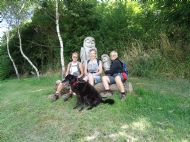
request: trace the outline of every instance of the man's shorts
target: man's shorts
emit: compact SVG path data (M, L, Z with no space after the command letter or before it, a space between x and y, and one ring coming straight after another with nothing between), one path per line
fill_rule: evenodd
M109 85L110 84L115 84L116 82L115 81L115 77L118 76L120 77L122 82L124 83L125 81L122 74L121 73L117 73L111 76L109 74L108 77L110 81Z

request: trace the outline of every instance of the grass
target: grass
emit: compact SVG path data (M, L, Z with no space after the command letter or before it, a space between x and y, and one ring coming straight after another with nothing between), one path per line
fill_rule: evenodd
M76 100L74 98L67 102L65 102L61 99L53 103L49 101L48 96L53 92L54 82L59 77L55 76L44 77L39 80L35 78L30 78L19 80L7 80L0 82L0 141L4 142L25 142L29 141L36 142L40 141L51 142L71 142L69 141L78 142L89 141L102 142L113 141L117 142L134 141L156 141L160 142L167 141L179 141L186 142L190 141L190 82L187 80L171 80L157 79L153 80L142 78L131 78L129 82L132 82L134 88L134 92L129 94L125 102L120 102L117 91L114 96L115 104L112 106L102 104L95 108L89 111L85 110L82 113L72 109Z

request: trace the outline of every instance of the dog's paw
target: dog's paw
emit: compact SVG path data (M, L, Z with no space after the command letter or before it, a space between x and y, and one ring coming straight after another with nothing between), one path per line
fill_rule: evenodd
M79 110L80 113L84 108L85 107L81 107Z
M79 106L75 106L75 107L72 108L75 109Z
M89 110L90 110L94 107L92 106L91 106L86 109Z

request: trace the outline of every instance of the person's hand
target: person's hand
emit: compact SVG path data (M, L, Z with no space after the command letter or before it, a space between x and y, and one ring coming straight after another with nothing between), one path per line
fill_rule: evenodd
M109 74L109 71L107 70L106 69L105 74Z
M78 80L79 79L83 76L79 75L81 76L77 76Z
M99 75L96 73L91 74L94 76L95 76Z
M61 84L63 85L61 86L66 86L68 84L65 82Z

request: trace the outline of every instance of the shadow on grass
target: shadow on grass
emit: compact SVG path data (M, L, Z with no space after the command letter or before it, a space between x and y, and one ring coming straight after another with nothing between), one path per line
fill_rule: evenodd
M107 130L102 129L98 131L96 130L90 135L83 138L84 141L185 141L189 141L190 138L189 133L190 132L188 128L190 126L189 121L190 116L189 105L188 105L190 101L180 97L175 98L171 95L164 94L164 95L157 93L159 92L146 91L143 89L137 89L133 95L129 95L125 103L119 103L116 97L117 103L112 110L111 108L113 123L109 125L108 121L110 121L108 113L104 124L105 128L107 124ZM186 106L185 108L180 107L182 104Z

